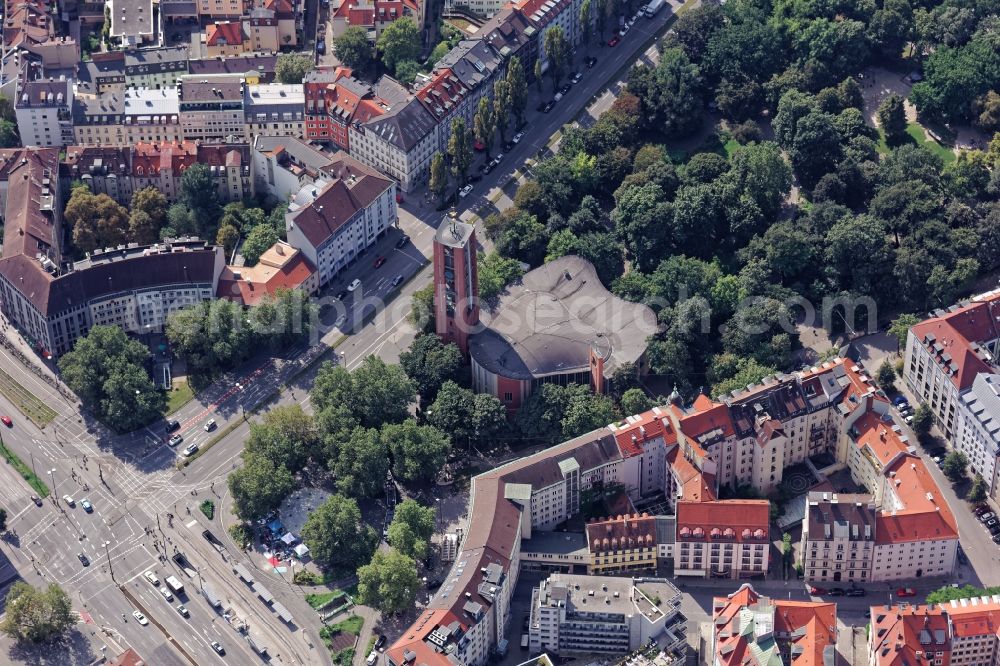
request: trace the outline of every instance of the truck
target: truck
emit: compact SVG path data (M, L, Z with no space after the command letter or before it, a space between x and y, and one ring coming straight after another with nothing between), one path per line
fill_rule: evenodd
M165 578L165 582L168 587L177 595L184 595L184 587L182 583L175 577L172 575L170 575Z
M211 607L218 609L222 607L222 600L213 586L206 582L202 584L202 589L201 587L202 594L208 602Z
M666 0L651 0L649 4L645 7L645 13L648 18L654 17L666 4Z

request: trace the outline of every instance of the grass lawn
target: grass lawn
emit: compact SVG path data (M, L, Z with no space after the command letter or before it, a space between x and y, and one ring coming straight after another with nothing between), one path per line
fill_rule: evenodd
M330 626L330 629L335 632L341 632L356 635L360 634L365 620L361 617L356 615L351 615L340 622Z
M725 155L727 159L731 159L733 155L740 146L740 144L734 139L730 139L725 142L722 147Z
M314 609L319 610L325 607L333 601L344 596L343 592L339 590L333 590L333 591L321 593L311 593L306 596L306 600Z
M24 387L5 371L0 370L0 392L9 400L30 420L38 427L42 428L55 419L57 413Z
M924 147L930 152L940 157L945 165L949 164L955 161L957 156L952 149L933 140L926 138L923 127L918 123L908 123L906 133L908 137L905 142ZM879 130L879 138L877 149L880 154L888 154L890 149L883 132Z
M194 398L194 392L186 380L174 386L171 390L167 392L166 415L172 414Z
M42 499L50 494L49 487L35 474L31 468L2 442L2 438L0 438L0 454L28 483Z
M346 648L339 651L332 655L333 662L338 666L350 666L352 665L355 652L354 648Z

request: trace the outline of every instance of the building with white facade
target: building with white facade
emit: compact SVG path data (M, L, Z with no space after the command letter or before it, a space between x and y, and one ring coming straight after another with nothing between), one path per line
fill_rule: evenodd
M244 84L242 77L219 75L208 77L182 77L178 84L179 118L184 137L188 139L230 142L243 140L245 135L243 106Z
M184 140L184 136L179 117L179 94L176 88L163 87L159 88L130 88L125 92L123 113L124 131L127 146L141 142L170 142Z
M22 145L41 147L56 147L71 144L74 140L72 107L73 101L71 81L62 75L59 79L45 78L30 78L38 72L32 67L25 67L16 84L15 114Z
M626 577L586 576L556 573L544 580L532 592L529 626L529 652L622 654L632 651L661 636L669 625L675 629L668 642L673 648L684 641L684 625L686 621L680 613L681 593L665 579L647 579Z
M821 492L810 492L807 498L806 514L802 526L802 562L805 580L817 583L834 582L847 582L858 585L867 583L870 579L874 554L877 510L870 495L844 494Z
M995 498L1000 480L998 476L1000 469L996 461L1000 453L1000 375L981 373L976 376L970 389L961 395L957 413L958 417L953 442L954 448L964 453L968 459L971 470L981 475L986 483L989 494Z
M287 200L306 186L315 183L319 178L334 179L335 167L339 160L333 153L321 149L295 137L259 135L252 138L252 172L257 192L269 194L281 200Z
M413 98L364 123L353 125L348 129L351 157L395 179L403 192L409 192L429 181L430 158L440 149L439 134L441 129L437 121L418 99Z
M246 138L250 142L254 135L301 137L305 135L304 114L304 95L302 85L279 84L246 85L244 92L244 110Z
M908 333L903 377L909 389L924 403L930 407L936 422L948 439L955 438L958 411L961 393L971 388L976 376L981 373L997 373L995 360L1000 342L1000 328L997 323L1000 312L1000 291L992 291L947 309L935 311L934 316L913 326Z
M320 179L297 192L290 202L286 218L287 239L289 243L302 251L319 273L319 285L325 285L363 251L377 241L398 219L395 183L343 153L339 153L330 167L333 179Z

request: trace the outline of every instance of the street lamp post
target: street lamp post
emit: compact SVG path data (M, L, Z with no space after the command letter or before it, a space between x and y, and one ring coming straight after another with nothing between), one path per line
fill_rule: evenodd
M111 561L109 548L110 542L108 541L104 541L103 544L105 548L110 573L113 581L117 583L113 570L112 559Z
M53 489L53 493L52 495L53 499L53 503L58 506L58 496L56 486L56 482L54 474L57 469L53 468L48 471Z

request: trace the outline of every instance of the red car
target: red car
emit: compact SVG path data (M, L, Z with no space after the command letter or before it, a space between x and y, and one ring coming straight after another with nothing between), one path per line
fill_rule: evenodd
M897 597L911 597L916 595L915 589L910 588L900 588L896 590Z
M617 45L620 41L620 37L618 35L614 35L608 42L608 47L613 47Z
M819 595L826 594L827 590L824 588L813 586L808 586L808 591L810 595Z
M377 268L376 269L380 267L386 262L386 258L383 256L378 256L374 263L374 268Z
M4 425L8 427L12 427L13 424L11 419L9 416L3 415L4 416L0 416L0 420Z

